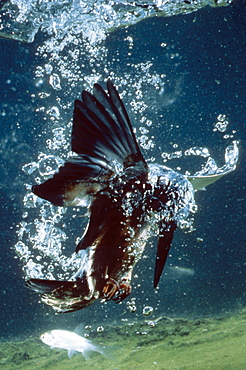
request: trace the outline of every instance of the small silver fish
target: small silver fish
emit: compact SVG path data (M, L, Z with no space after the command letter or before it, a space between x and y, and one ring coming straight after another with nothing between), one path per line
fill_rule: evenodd
M103 348L99 346L94 345L91 341L86 339L87 338L82 337L74 332L63 330L52 330L43 334L42 334L40 338L42 342L48 345L52 348L59 348L68 350L68 356L71 360L71 358L75 352L81 352L85 359L88 359L88 352L96 352L104 354Z

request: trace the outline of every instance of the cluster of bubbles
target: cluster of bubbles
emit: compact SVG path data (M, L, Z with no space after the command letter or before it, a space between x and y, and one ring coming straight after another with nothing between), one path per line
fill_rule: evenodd
M46 201L36 196L31 190L31 185L26 184L27 192L23 199L24 211L22 216L23 220L19 224L17 230L18 241L14 247L17 255L22 262L25 276L30 278L45 278L50 279L61 278L59 279L68 278L78 270L81 264L81 258L80 253L76 255L75 253L68 257L64 255L65 244L67 240L67 236L63 226L63 218L66 212L66 208L61 207L57 207ZM32 176L33 182L40 183L53 175L64 162L63 158L50 154L40 153L36 162L32 162L25 164L22 168L23 172L28 176ZM62 145L64 145L63 128L53 129L53 140L47 140L47 146L51 151L60 150Z
M126 306L128 310L132 313L135 313L137 309L136 300L137 299L133 297L132 299L131 297L131 299L127 301Z
M133 297L131 299L126 302L126 306L127 310L131 312L131 313L135 313L137 310L137 304L136 299L137 298ZM154 310L154 308L150 306L144 306L142 310L142 315L145 317L147 317L153 314Z
M222 114L218 115L216 124L214 126L214 131L218 131L217 130L221 132L225 132L229 123L228 118L227 120L226 115Z
M25 164L22 168L23 171L28 175L30 175L36 171L38 171L39 175L40 175L44 177L53 175L63 163L64 161L60 158L53 155L48 155L44 153L41 153L38 158L38 162L32 162ZM53 143L51 144L55 144L57 143Z
M217 118L217 122L215 123L213 131L215 132L218 131L222 133L223 133L228 130L229 121L225 114L219 114ZM236 130L232 130L232 131L229 135L229 133L224 134L223 137L225 139L233 138L236 132Z
M168 16L179 14L186 14L208 5L213 6L226 6L233 0L202 0L196 1L174 0L160 0L136 1L117 0L113 1L91 0L83 1L73 0L69 1L59 0L54 1L40 0L6 0L1 2L0 7L1 26L0 31L0 35L6 38L10 38L23 41L32 42L39 29L50 35L54 35L61 40L68 34L74 33L79 34L83 34L84 38L89 37L92 42L105 37L105 33L111 29L124 26L128 26L146 18L157 15ZM94 29L93 35L89 30Z
M184 156L198 156L203 158L207 158L211 156L210 155L209 150L205 147L192 147L186 150L178 150L170 153L164 152L161 153L161 157L163 158L163 162L166 162L172 159L182 158ZM173 147L177 147L179 145L175 144L174 143Z

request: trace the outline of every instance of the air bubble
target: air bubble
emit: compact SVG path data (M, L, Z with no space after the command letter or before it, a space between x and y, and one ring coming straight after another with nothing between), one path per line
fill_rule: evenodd
M47 112L47 114L49 114L51 118L51 119L55 120L53 119L57 119L57 121L60 117L60 112L58 107L54 106L50 108Z
M39 160L38 164L39 172L41 176L49 176L53 174L54 174L54 172L58 171L58 168L60 163L58 158L52 155L48 155L50 156L45 156L41 159Z
M197 242L202 243L203 242L203 238L198 237L196 238Z
M156 327L154 326L156 325L154 321L148 321L148 326L152 327Z
M29 163L23 166L22 169L25 173L29 175L31 174L37 169L38 165L36 162L33 162Z
M53 272L54 270L54 266L53 265L49 265L47 268L47 269L49 272Z
M44 68L45 66L45 70L46 74L51 74L53 69L53 66L50 64L45 64Z
M50 76L49 81L50 85L54 88L53 89L57 90L61 90L61 85L60 78L57 73L56 75L54 72L54 74Z
M98 326L96 330L98 330L96 331L100 333L104 331L104 327L102 326L99 326L99 328Z
M214 126L214 131L218 131L217 130L221 132L225 132L227 129L227 125L228 127L229 122L226 117L226 115L220 114L219 116L218 114L217 120L218 120L216 124Z
M184 152L184 155L187 156L192 156L190 155L205 157L203 158L207 158L211 155L210 154L208 149L204 147L205 148L201 147L193 147L189 149Z
M37 200L37 196L31 193L26 195L25 194L23 201L25 207L28 208L36 208Z
M144 316L148 316L152 314L154 309L152 308L154 307L149 306L145 306L143 309L142 315L143 313Z

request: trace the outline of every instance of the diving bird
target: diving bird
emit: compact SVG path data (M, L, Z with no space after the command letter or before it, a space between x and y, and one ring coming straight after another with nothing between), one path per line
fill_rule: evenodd
M147 240L154 227L158 237L154 277L154 289L157 286L165 264L176 228L186 219L195 206L193 180L196 184L196 176L190 179L163 165L147 164L138 145L129 117L122 101L112 82L107 80L107 92L98 84L94 85L93 94L83 90L81 100L75 100L71 145L74 156L70 157L54 176L43 183L32 187L34 194L58 206L78 206L87 204L90 218L86 229L75 251L83 254L83 262L77 274L70 281L62 281L38 279L30 279L26 281L26 286L40 294L41 300L60 312L76 311L91 304L98 298L119 302L125 299L131 292L131 279L133 268L142 255ZM204 176L203 187L217 179Z

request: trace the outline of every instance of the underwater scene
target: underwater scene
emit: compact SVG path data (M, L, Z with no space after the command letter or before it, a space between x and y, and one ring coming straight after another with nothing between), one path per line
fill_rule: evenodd
M246 190L245 176L246 98L246 5L244 0L165 0L136 1L66 0L2 0L0 4L0 78L1 82L0 127L1 264L0 369L7 369L151 369L244 369L246 362L245 258L246 254L245 206Z

